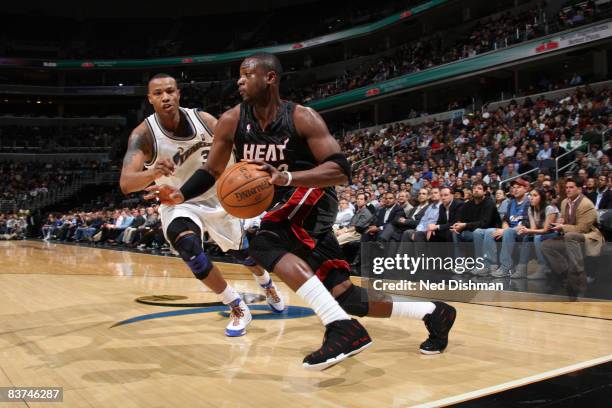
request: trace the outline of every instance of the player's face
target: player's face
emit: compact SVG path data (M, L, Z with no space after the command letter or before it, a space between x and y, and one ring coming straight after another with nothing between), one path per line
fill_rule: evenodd
M267 84L266 71L257 65L255 60L247 59L240 65L240 75L237 83L239 90L239 92L244 102L249 103L255 102L265 91Z
M157 114L172 114L178 110L180 98L180 92L177 86L176 81L172 78L158 78L150 81L148 88L148 99Z

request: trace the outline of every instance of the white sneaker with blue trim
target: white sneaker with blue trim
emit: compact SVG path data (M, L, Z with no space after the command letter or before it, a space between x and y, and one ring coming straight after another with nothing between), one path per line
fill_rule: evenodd
M230 310L230 320L225 330L226 337L238 337L246 334L246 329L252 319L251 313L248 307L242 298L238 298L229 304Z

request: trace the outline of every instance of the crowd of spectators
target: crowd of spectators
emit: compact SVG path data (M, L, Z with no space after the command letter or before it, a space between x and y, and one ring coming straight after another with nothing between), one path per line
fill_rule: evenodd
M436 188L447 182L458 187L476 177L497 185L504 179L538 168L541 173L554 177L554 159L585 143L590 143L594 152L575 152L560 159L560 167L577 157L578 162L566 170L578 173L581 169L590 176L610 170L611 166L608 155L601 153L610 148L610 136L607 132L611 124L612 101L609 89L595 91L587 86L570 95L556 100L548 100L542 97L525 99L520 105L513 101L506 106L493 111L478 112L455 121L433 121L414 126L403 123L389 125L376 130L362 130L347 133L340 142L355 167L354 189L368 188L379 183L385 183L385 189L399 191L402 184L410 182L419 187L424 178Z
M610 241L612 228L606 211L612 209L612 147L611 126L612 101L609 89L595 91L587 86L570 95L554 100L526 98L521 105L513 101L495 111L485 111L453 121L434 121L420 125L394 124L372 131L348 132L340 143L354 164L352 186L338 188L340 208L335 227L339 242L355 268L359 265L358 249L364 242L473 242L475 251L489 260L484 268L468 271L477 276L541 279L549 277L551 269L563 269L557 260L574 265L565 255L561 259L556 241L544 245L546 240L559 238L562 232L577 242L603 242L596 223ZM590 213L578 229L575 218L568 222L567 207L581 196L580 209ZM581 294L585 288L584 271L566 271L564 278ZM539 265L536 273L526 274L531 247ZM516 243L522 244L517 259L511 258ZM561 170L557 179L555 159L560 157ZM580 252L569 255L580 258Z
M107 169L108 164L93 160L73 160L68 160L48 162L14 161L0 160L0 201L8 201L15 200L27 205L28 201L54 190L61 189L71 183L75 175L80 175L87 171L95 173Z
M427 39L421 39L402 45L378 58L362 63L355 69L347 69L333 80L324 82L315 82L305 87L297 85L290 81L284 84L284 93L288 99L305 103L380 82L400 76L428 69L443 64L467 58L496 49L502 48L568 28L568 23L560 17L547 22L542 11L534 8L517 14L508 12L490 19L477 22L469 31L451 43L447 39L446 33L440 32ZM193 102L202 102L210 110L219 114L240 101L237 90L229 91L234 79L214 85L183 84ZM532 94L541 91L549 91L584 84L584 78L579 74L574 72L569 76L552 80L545 76L525 89L516 90L516 96ZM578 5L562 7L559 15L575 16L579 12L585 19L570 18L573 26L590 23L609 14L609 9L600 9L606 5L596 7L589 2L585 2Z
M121 204L134 205L130 207L119 207L110 209L106 207L100 210L86 211L73 211L66 213L48 213L36 235L45 241L64 242L121 249L132 249L149 252L171 252L170 246L166 240L161 227L161 219L159 213L159 205L145 202L141 198L133 201L125 201ZM218 246L209 237L204 230L205 239L204 244L209 253L217 255L223 254ZM244 229L248 232L259 225L260 216L250 220L246 220Z
M27 214L23 212L19 213L9 213L7 214L0 212L0 240L20 240L26 238L28 230Z
M381 58L359 67L357 71L346 71L332 81L321 84L314 83L311 88L298 92L299 96L306 102L323 98L403 75L420 71L454 61L471 57L486 52L526 41L557 31L594 21L599 15L595 6L589 7L585 1L584 5L561 9L558 24L548 24L543 19L543 15L536 10L530 10L517 14L509 12L490 20L479 21L467 34L459 38L452 44L444 43L444 33L439 33L427 40L420 40L399 46L391 56ZM570 86L580 84L575 77L568 81Z
M151 249L169 248L161 230L161 221L158 210L158 205L150 206L137 206L133 208L107 209L96 211L75 211L63 214L53 213L48 214L41 228L40 237L47 241L53 241L83 243L114 246L124 246L128 248Z
M45 153L79 151L97 151L111 146L116 138L123 135L124 128L120 126L89 125L67 126L62 128L54 126L21 126L13 125L0 127L0 152L28 152Z

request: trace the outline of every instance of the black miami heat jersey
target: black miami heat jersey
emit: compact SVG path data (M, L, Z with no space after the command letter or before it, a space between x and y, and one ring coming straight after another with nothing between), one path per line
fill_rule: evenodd
M296 131L293 118L296 104L288 101L282 101L275 120L263 131L253 113L253 107L245 103L240 103L240 119L234 137L236 160L247 159L262 160L274 166L281 171L299 171L313 168L318 164L305 140ZM334 187L322 188L291 187L275 186L275 195L273 204L264 221L275 221L288 220L303 227L309 234L314 236L330 230L335 220L338 209L338 202Z

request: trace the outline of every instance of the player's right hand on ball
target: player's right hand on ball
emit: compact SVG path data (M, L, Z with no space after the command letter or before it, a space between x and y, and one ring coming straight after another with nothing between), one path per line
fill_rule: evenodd
M174 187L167 185L151 185L144 190L148 192L144 197L145 200L156 200L163 204L170 205L176 205L184 202L184 197L180 190Z
M169 176L173 175L174 171L174 164L171 160L167 158L163 158L156 163L153 169L156 180L161 177L165 176Z

